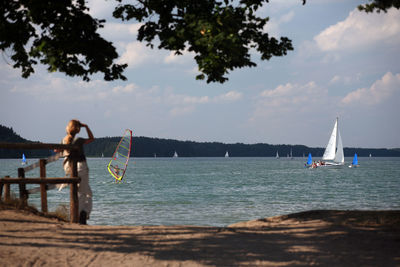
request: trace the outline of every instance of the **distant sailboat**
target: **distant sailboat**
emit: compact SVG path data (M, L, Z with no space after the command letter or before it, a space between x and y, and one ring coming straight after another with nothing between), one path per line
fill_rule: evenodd
M279 154L277 150L276 155L276 159L279 159Z
M310 152L308 155L308 159L306 163L305 167L311 167L312 165L312 156Z
M290 159L294 159L293 158L292 148L290 151Z
M227 150L224 157L227 158L229 157L229 154Z
M338 125L338 118L336 118L336 119L333 130L332 131L331 136L324 152L322 159L323 163L319 166L340 166L344 165L344 154L342 141Z
M358 158L356 152L353 158L352 164L348 166L351 168L354 167L358 167L359 166L358 162Z
M26 158L24 153L23 152L22 159L21 165L22 163L22 165L26 165L27 163Z
M103 158L104 157L104 153L103 152L101 157Z
M178 157L178 155L176 151L175 150L173 157L176 158Z

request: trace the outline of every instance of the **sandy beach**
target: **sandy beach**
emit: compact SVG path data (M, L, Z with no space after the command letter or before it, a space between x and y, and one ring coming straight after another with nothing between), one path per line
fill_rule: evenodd
M400 211L311 211L245 222L241 222L225 227L169 226L98 226L71 224L54 218L50 218L27 211L2 207L0 211L0 266L307 266L311 265L324 266L400 266Z

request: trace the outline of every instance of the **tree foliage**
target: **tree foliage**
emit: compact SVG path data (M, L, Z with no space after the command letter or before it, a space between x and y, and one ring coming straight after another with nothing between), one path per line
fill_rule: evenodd
M96 31L103 26L104 21L92 18L87 12L87 8L84 0L42 0L38 1L26 0L7 0L0 3L1 12L0 23L0 50L10 55L14 68L20 68L22 72L22 77L29 77L34 71L34 66L39 61L46 66L49 72L59 71L71 76L81 76L83 80L88 81L91 74L99 72L104 73L104 80L127 79L121 74L127 66L112 63L118 56L115 48L112 43L103 39Z
M194 58L198 65L198 69L202 73L195 78L200 79L207 78L207 82L224 82L228 79L226 75L231 71L237 68L257 66L251 58L250 51L253 49L259 52L262 60L268 60L272 57L286 55L289 50L293 50L291 41L286 37L282 37L278 40L263 31L268 19L259 17L256 12L267 0L243 0L239 1L227 0L222 1L208 0L199 1L183 0L144 0L142 1L134 1L134 4L120 4L113 13L114 17L124 20L135 20L144 24L139 28L138 40L146 42L148 46L153 47L155 43L159 41L158 48L174 51L176 55L180 55L186 50L195 54Z
M114 17L123 20L134 20L142 23L137 40L144 42L149 46L172 51L179 55L186 51L192 52L201 74L196 79L205 79L209 82L225 82L230 71L239 68L257 66L251 56L251 51L257 51L260 55L261 60L268 60L274 56L283 56L293 49L292 42L286 37L282 37L278 40L264 31L268 18L260 17L256 12L269 0L204 0L200 1L184 0L138 0L127 3L117 0L119 4L113 13ZM0 50L5 54L9 54L14 68L21 68L22 77L29 77L34 71L34 66L39 62L45 65L50 72L57 71L62 72L69 76L79 76L86 81L90 80L90 76L95 73L102 73L105 80L126 79L123 72L127 65L114 63L118 55L112 43L102 38L96 31L104 25L105 21L93 18L88 12L85 0L9 0L0 2ZM359 9L366 12L385 11L391 7L400 8L400 0L372 0L368 4L360 5Z
M207 78L207 82L225 82L229 72L237 68L257 66L251 58L250 51L255 50L259 52L262 60L268 60L272 57L286 55L288 51L293 49L291 41L285 36L279 40L263 32L268 19L259 17L255 12L269 0L243 0L239 1L227 0L222 1L214 0L195 1L187 0L137 0L126 4L121 2L113 13L114 17L124 20L133 20L143 23L139 31L138 40L145 42L152 48L156 42L159 48L173 51L178 55L187 50L194 53L200 74L197 79ZM20 68L24 78L29 77L34 71L34 66L39 62L47 66L48 71L59 71L71 76L81 76L83 80L89 81L91 74L102 72L105 80L126 79L123 73L126 66L113 63L119 55L112 43L103 39L96 31L103 26L105 21L96 19L89 15L85 0L43 0L39 1L25 0L13 0L11 1L1 1L0 36L0 48L4 54L9 54L14 68Z
M368 13L373 12L376 10L379 13L381 11L387 12L387 9L394 7L398 9L400 8L400 0L371 0L369 1L373 3L358 6L358 8L360 11L364 11Z

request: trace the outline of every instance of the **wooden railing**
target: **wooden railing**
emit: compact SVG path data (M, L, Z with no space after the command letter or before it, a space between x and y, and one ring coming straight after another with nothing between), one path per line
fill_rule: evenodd
M36 184L40 185L41 201L41 209L43 213L48 213L47 202L47 193L48 185L62 184L65 183L70 184L70 222L78 223L79 219L78 184L80 181L77 170L77 162L72 160L72 177L54 177L46 178L46 165L49 163L58 159L59 155L57 154L46 159L41 159L37 162L24 168L18 168L18 178L12 178L8 176L0 178L0 199L1 201L4 186L4 201L6 202L10 200L10 184L19 184L19 197L22 205L27 205L27 201L29 197L29 191L34 192L35 190L26 191L26 184ZM56 149L61 150L71 150L78 149L78 146L71 145L36 143L0 143L0 148L7 149L43 149L52 150ZM25 173L38 167L40 168L40 177L36 178L25 178Z

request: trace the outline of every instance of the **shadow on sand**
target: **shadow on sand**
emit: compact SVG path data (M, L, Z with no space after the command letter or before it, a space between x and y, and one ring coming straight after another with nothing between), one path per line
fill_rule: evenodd
M226 227L164 226L82 226L65 223L53 223L50 227L48 221L40 221L32 226L22 226L34 223L32 219L14 219L0 218L0 225L11 224L22 224L15 230L0 230L0 247L40 248L40 252L49 249L72 250L78 253L92 255L92 263L104 263L123 258L129 263L131 255L141 255L165 262L193 262L204 265L223 266L254 265L310 265L335 266L400 266L400 211L310 211L236 224Z

